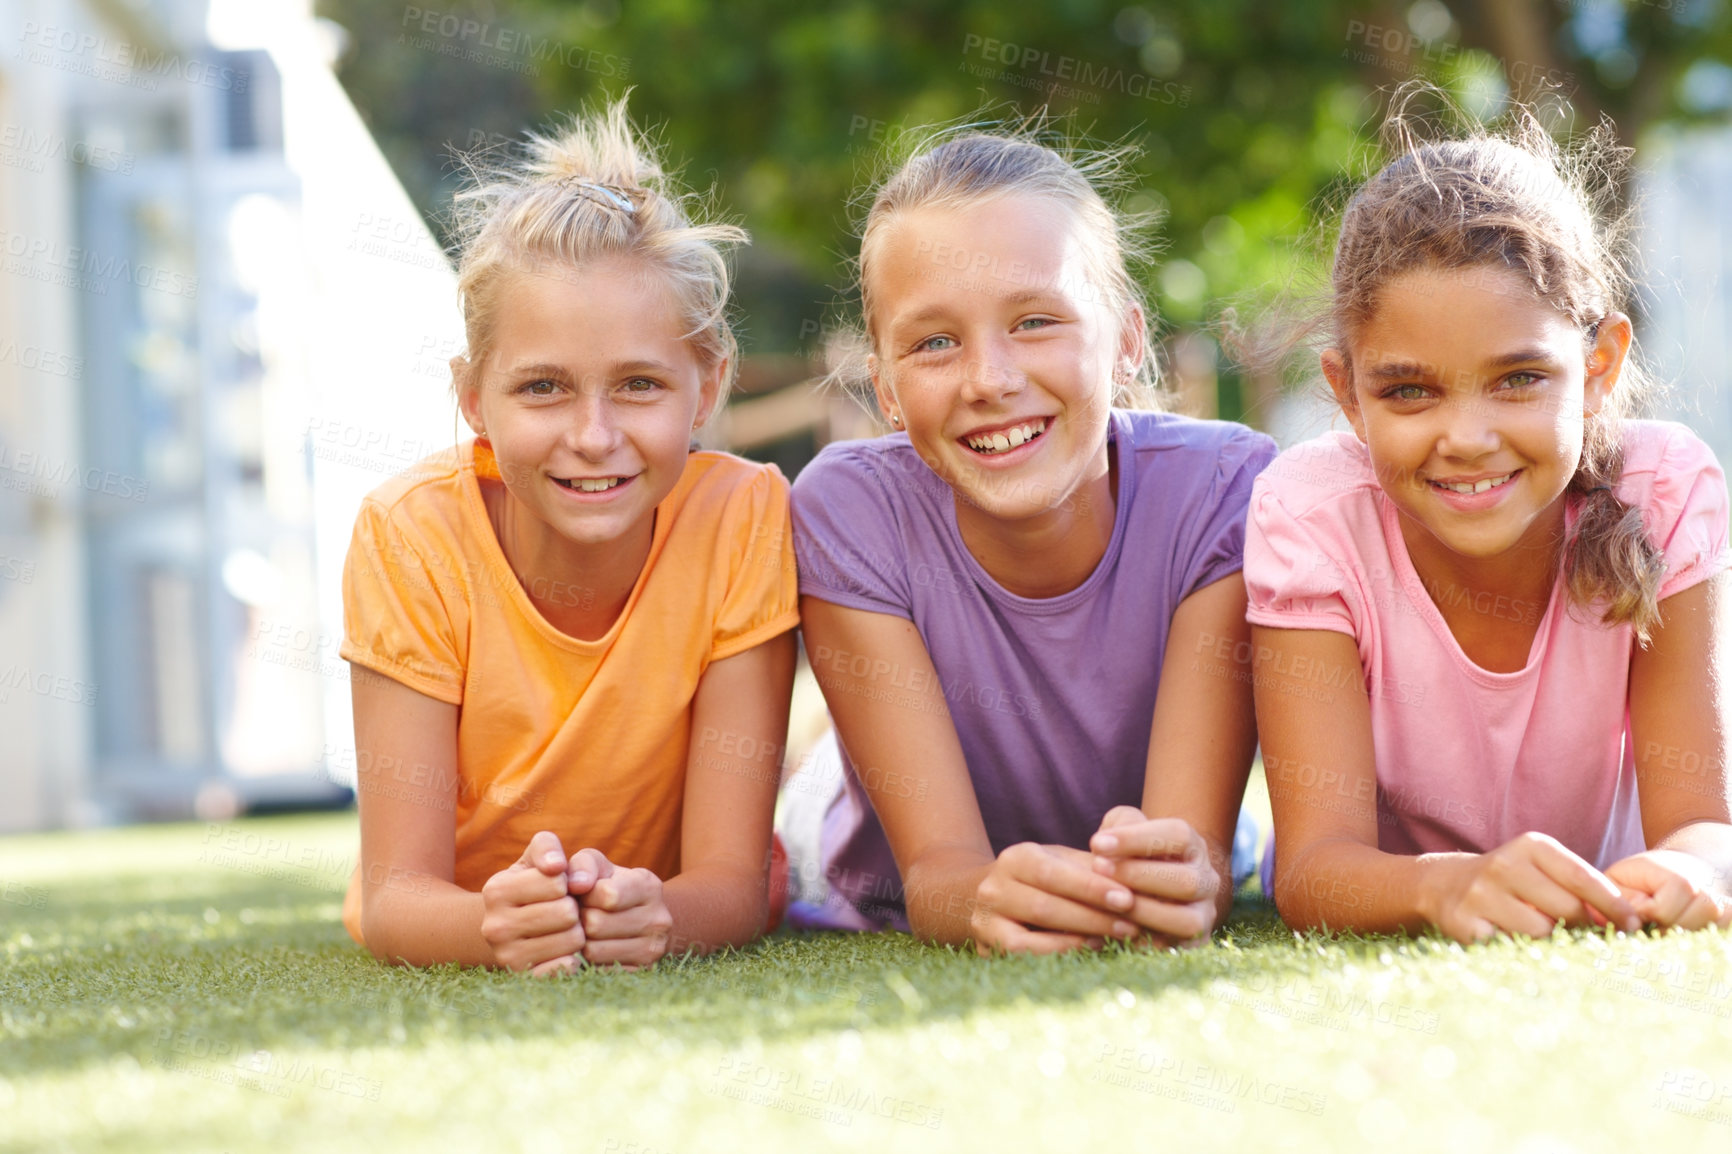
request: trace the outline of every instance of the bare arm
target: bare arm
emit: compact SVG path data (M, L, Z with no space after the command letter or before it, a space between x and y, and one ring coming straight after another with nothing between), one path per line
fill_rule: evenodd
M743 945L762 933L768 917L768 871L773 813L787 728L796 652L792 629L749 650L709 665L702 678L693 705L691 752L688 757L681 838L681 872L664 884L664 899L673 918L669 952L709 951L728 945Z
M843 746L857 769L887 836L902 877L910 926L920 938L955 945L972 939L980 949L1043 950L1072 949L1115 931L1110 895L1120 895L1122 910L1131 907L1131 895L1120 884L1094 873L1086 850L1024 843L994 856L956 731L925 644L915 626L904 618L843 607L809 596L800 603L809 652ZM1136 932L1125 923L1121 937Z
M482 935L483 897L454 885L457 783L456 740L458 709L359 666L353 666L352 687L361 832L362 929L369 951L382 960L420 965L454 961L468 965L498 965L492 947Z
M1205 933L1227 915L1232 905L1231 848L1257 739L1249 662L1235 659L1247 652L1251 632L1245 618L1247 599L1242 575L1236 573L1192 593L1177 607L1169 633L1153 717L1143 810L1150 818L1181 818L1203 841L1207 870L1188 870L1178 863L1149 866L1155 883L1165 883L1167 896L1176 901L1202 901L1211 917L1198 933ZM1187 893L1193 874L1204 884Z
M1630 720L1644 833L1650 852L1614 865L1607 873L1639 897L1637 903L1645 919L1694 929L1711 921L1732 925L1732 816L1728 803L1727 744L1727 665L1725 638L1728 578L1725 574L1677 593L1661 603L1662 619L1646 648L1636 650L1631 661Z
M1591 907L1623 928L1633 926L1634 910L1608 878L1555 840L1536 833L1524 834L1489 853L1388 854L1377 849L1376 782L1369 701L1361 679L1344 674L1360 672L1358 649L1351 636L1326 630L1285 630L1252 627L1256 709L1276 828L1276 901L1289 925L1375 932L1416 931L1432 924L1461 941L1479 940L1500 931L1545 936L1559 920L1586 925ZM1329 671L1324 678L1299 678L1292 671ZM1332 686L1324 696L1313 692L1319 682Z

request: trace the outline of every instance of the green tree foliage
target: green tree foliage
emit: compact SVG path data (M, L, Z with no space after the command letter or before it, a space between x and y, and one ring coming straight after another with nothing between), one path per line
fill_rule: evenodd
M423 208L437 221L454 179L448 150L511 137L568 110L633 89L633 116L657 129L694 184L715 184L722 206L748 223L757 241L740 269L748 350L811 351L821 320L845 301L860 195L883 170L884 146L906 127L1049 110L1067 133L1095 143L1139 146L1121 199L1127 208L1161 213L1160 261L1145 274L1165 324L1178 329L1206 322L1224 302L1271 292L1317 261L1315 212L1371 162L1382 92L1411 75L1433 78L1477 114L1494 114L1508 97L1562 96L1561 129L1610 114L1630 142L1657 119L1723 116L1732 99L1732 22L1725 0L1418 0L1410 5L1344 0L1062 1L1016 6L972 0L812 3L808 0L584 0L449 1L413 7L379 0L320 0L319 9L352 36L340 75ZM1242 414L1229 380L1222 409Z

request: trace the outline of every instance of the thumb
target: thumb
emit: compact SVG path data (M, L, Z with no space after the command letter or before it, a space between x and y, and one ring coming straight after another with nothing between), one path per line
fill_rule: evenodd
M567 858L561 842L557 835L549 831L540 831L535 834L526 847L517 864L527 868L533 868L548 876L557 876L566 870Z
M600 850L592 848L583 848L571 857L569 886L573 893L587 893L595 883L612 875L614 867Z

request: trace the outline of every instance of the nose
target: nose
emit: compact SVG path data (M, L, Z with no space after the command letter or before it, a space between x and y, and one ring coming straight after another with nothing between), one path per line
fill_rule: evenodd
M601 386L591 386L579 390L578 402L573 411L573 420L566 433L566 442L570 449L587 460L599 463L605 460L619 443L620 433L609 390Z
M1441 457L1459 460L1472 460L1496 451L1502 441L1493 407L1481 394L1475 393L1454 398L1439 409L1443 423L1438 436L1437 451Z
M964 359L963 366L962 399L969 404L993 404L1021 389L1024 381L1022 372L1016 362L1009 342L1002 337L989 337L973 342L974 355Z

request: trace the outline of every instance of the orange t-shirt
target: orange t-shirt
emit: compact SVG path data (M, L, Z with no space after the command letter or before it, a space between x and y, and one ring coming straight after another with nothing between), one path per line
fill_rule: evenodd
M459 705L456 781L433 781L425 767L383 767L366 787L447 805L455 793L456 839L455 884L472 892L517 859L535 831L555 831L567 849L597 847L612 861L670 877L679 872L681 821L693 698L708 664L753 648L798 624L796 569L789 530L788 484L776 468L709 451L692 452L676 486L657 508L651 550L624 609L605 637L583 642L556 630L536 609L501 551L476 476L499 477L487 444L469 441L381 485L363 501L345 566L343 657L445 703ZM360 943L358 869L343 909L345 925ZM535 591L549 601L584 595L575 587Z

